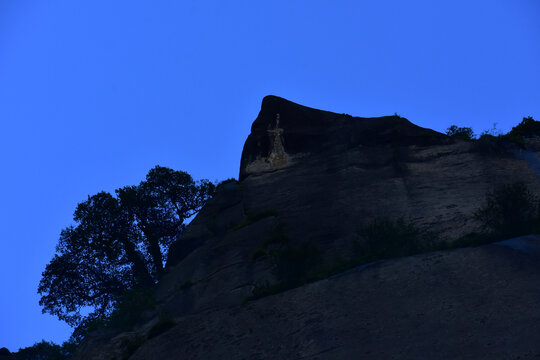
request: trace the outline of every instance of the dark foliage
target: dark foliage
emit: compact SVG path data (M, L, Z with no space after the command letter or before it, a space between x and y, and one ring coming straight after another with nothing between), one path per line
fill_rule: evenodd
M530 116L528 117L524 117L521 123L514 127L512 129L509 133L511 135L523 137L527 137L540 136L540 121L536 121Z
M251 296L246 298L245 302L278 293L310 282L328 277L364 264L392 258L401 257L433 251L483 245L514 236L540 232L540 205L538 200L522 182L510 185L506 185L486 195L486 203L473 214L483 224L484 232L467 234L452 242L443 242L437 234L420 228L402 219L394 220L384 218L375 220L360 227L357 233L358 239L354 243L353 255L349 258L336 259L332 264L322 266L322 255L316 248L312 248L307 244L299 248L290 247L289 238L284 235L281 227L276 227L262 245L252 255L253 260L261 256L271 255L274 262L276 276L280 281L271 285L268 281L256 283ZM279 245L277 249L272 250L272 245Z
M254 287L251 296L247 297L244 302L275 294L307 283L325 278L366 263L391 258L411 255L436 250L437 234L418 228L413 224L401 219L394 221L387 219L377 219L359 228L358 233L359 238L354 244L354 252L352 257L347 259L337 259L333 264L324 264L322 252L314 245L306 242L293 247L281 226L276 226L258 249L252 254L252 261L261 256L270 256L274 264L274 274L279 282L272 284L267 281L258 283Z
M487 155L508 156L513 154L516 149L525 148L525 142L524 138L540 136L540 122L536 121L531 117L525 117L520 124L512 128L510 132L503 134L497 132L495 125L492 130L484 131L474 143L473 150Z
M71 342L65 342L62 346L43 340L37 343L32 346L24 348L19 349L19 351L13 354L15 359L20 360L60 360L69 359L74 353L75 348L75 344Z
M508 156L512 155L513 151L517 149L526 147L523 138L523 137L515 135L510 134L500 135L495 136L487 133L484 133L475 141L472 150L486 155Z
M289 244L283 248L270 251L269 255L272 257L274 264L274 274L279 281L291 286L295 286L306 282L312 278L322 263L322 255L320 250L315 245L305 242L296 247Z
M136 315L141 314L143 311L155 308L155 301L152 295L151 289L144 288L142 289L132 289L126 290L119 300L116 307L111 314L106 320L107 327L123 330L131 330L136 323L138 319Z
M377 219L359 228L358 233L359 239L355 244L355 255L362 263L372 261L410 255L432 250L436 235L419 228L413 224L405 222L402 218L395 221L384 218L382 219Z
M117 297L114 307L110 314L98 316L90 316L83 319L75 328L72 334L72 339L77 343L84 339L90 332L100 329L113 329L119 331L131 331L140 319L140 315L144 312L155 308L155 301L153 297L151 288L135 288L124 290L122 294Z
M281 223L272 227L266 237L262 244L252 253L251 259L255 260L261 257L267 256L269 252L269 247L273 247L274 249L285 246L289 241L289 236L285 232Z
M278 283L272 284L268 282L257 283L252 291L252 295L245 299L246 302L252 300L296 287L319 278L321 272L323 261L322 252L313 244L306 242L296 245L291 244L288 236L285 232L282 225L280 224L273 227L270 231L262 244L252 255L252 262L261 257L269 256L273 265L273 271Z
M316 246L308 242L306 242L296 245L291 244L288 236L285 232L281 224L275 226L271 229L262 245L252 254L252 261L261 256L269 256L273 263L273 272L279 282L283 283L285 287L289 288L305 282L310 278L314 277L315 272L320 266L322 262L322 253Z
M188 173L157 166L147 174L146 179L137 186L129 186L116 190L116 197L107 192L100 192L77 206L74 216L75 225L62 230L55 256L47 266L39 285L40 303L44 313L49 313L73 326L83 325L101 321L112 314L113 310L126 301L126 290L152 287L161 278L169 246L183 232L185 220L197 213L214 191L214 185L206 180L195 182ZM89 308L93 311L88 316L82 313Z
M482 223L484 229L490 232L494 237L503 238L514 236L525 235L534 231L538 221L538 200L526 186L524 183L514 183L516 184L505 185L487 194L485 202L481 208L476 211L474 217Z
M222 186L230 183L234 183L234 184L238 185L240 184L238 180L234 178L229 178L219 182L216 186L216 188L218 188Z
M474 134L472 128L468 127L459 127L455 125L452 125L448 128L447 129L446 134L451 137L454 138L465 140L471 140L474 138Z

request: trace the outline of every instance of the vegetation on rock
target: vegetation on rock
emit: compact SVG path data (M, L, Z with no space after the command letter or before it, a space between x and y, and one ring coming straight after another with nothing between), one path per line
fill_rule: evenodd
M19 352L13 353L14 359L21 360L65 360L70 359L73 354L76 347L76 344L72 342L65 342L62 346L43 340L29 347L19 349Z
M332 264L321 266L323 257L319 249L310 244L306 243L299 247L292 247L280 227L275 228L272 233L252 255L252 261L263 255L271 255L274 263L274 273L278 281L272 285L269 281L256 284L251 295L245 301L253 300L287 290L314 281L326 278L361 265L382 260L440 250L483 245L511 237L540 232L540 200L522 183L515 183L500 187L486 194L486 201L472 216L482 224L482 232L468 234L451 242L445 242L436 234L406 221L402 218L395 220L386 218L376 219L359 227L356 239L353 244L353 256L347 259L336 259ZM277 249L268 250L271 244L286 244Z
M500 133L496 128L496 124L494 124L492 129L484 131L476 138L471 127L459 127L453 124L447 129L446 134L453 138L464 140L474 141L474 150L481 153L487 154L506 155L511 153L516 147L521 148L525 148L525 138L536 137L540 136L540 122L533 119L530 115L529 117L524 117L522 121L505 134Z
M377 219L360 227L357 233L357 239L354 243L354 249L353 256L348 259L336 259L333 263L324 265L323 254L315 245L306 242L293 247L281 227L275 227L261 246L253 255L252 259L265 255L271 256L273 264L273 271L277 281L274 285L267 281L255 284L252 295L244 300L249 301L277 293L337 274L341 272L370 262L397 257L406 256L433 250L434 246L435 235L401 219L394 221L387 219Z
M487 133L483 133L479 138L475 140L473 150L480 153L487 154L492 154L496 155L503 156L511 155L513 150L517 148L525 148L525 143L523 137L515 135L509 134L511 133L505 134L494 135Z
M459 127L455 125L452 125L448 128L447 129L446 134L451 137L464 140L471 140L474 138L474 134L472 128L468 127Z
M196 214L213 194L215 185L207 180L195 182L189 174L156 165L147 175L146 180L135 186L127 186L116 190L116 197L104 191L89 197L87 201L78 204L74 214L75 225L62 230L54 258L46 267L39 285L40 303L44 313L49 313L77 328L74 334L83 334L90 329L104 325L122 328L133 326L133 315L150 306L152 301L148 292L159 280L163 274L169 246L184 230L186 220Z
M251 295L245 301L253 300L262 297L290 289L320 278L320 272L323 259L321 250L313 244L306 242L296 245L291 244L289 237L285 232L282 225L279 224L270 230L266 238L259 248L252 255L253 261L262 256L269 256L273 266L273 273L278 282L274 284L267 282L256 283Z
M508 134L518 136L525 137L529 137L540 136L540 121L536 121L530 116L524 117L520 124L516 125Z
M513 184L505 185L487 194L485 204L474 213L475 218L481 222L484 230L488 231L493 237L504 238L528 234L538 230L539 218L539 202L537 197L522 183L515 183Z
M360 227L358 231L359 240L354 243L355 252L355 256L361 263L411 255L431 250L433 249L437 235L415 226L413 223L406 222L402 217L395 221L385 218L382 219L376 219L369 223Z

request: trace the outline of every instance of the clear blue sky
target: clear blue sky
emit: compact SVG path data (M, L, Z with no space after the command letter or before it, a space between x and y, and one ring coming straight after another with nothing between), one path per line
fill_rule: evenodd
M540 119L540 4L539 0L367 1L220 1L0 0L0 345L13 351L44 339L62 343L72 330L49 315L42 315L36 291L42 272L53 255L60 230L71 224L74 207L91 193L139 183L150 168L158 164L190 172L195 178L222 179L237 176L242 145L258 112L262 96L274 94L308 106L359 116L379 116L397 113L419 125L443 131L450 125L472 126L477 134L495 124L505 132L527 115Z

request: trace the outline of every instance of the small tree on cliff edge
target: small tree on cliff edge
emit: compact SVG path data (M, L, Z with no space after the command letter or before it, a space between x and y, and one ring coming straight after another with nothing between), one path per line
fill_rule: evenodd
M453 125L448 128L447 129L446 134L451 137L460 139L465 140L471 140L474 138L474 134L472 128L468 127L459 127L455 125Z
M75 226L66 227L61 233L55 255L44 271L38 289L42 311L53 315L73 326L79 325L85 320L109 315L127 289L152 286L157 283L162 275L169 247L185 226L185 220L196 214L214 192L214 185L207 180L195 182L189 174L156 165L138 186L129 186L116 190L116 197L104 191L89 197L87 201L78 204L74 214ZM92 312L87 316L82 313L90 308Z

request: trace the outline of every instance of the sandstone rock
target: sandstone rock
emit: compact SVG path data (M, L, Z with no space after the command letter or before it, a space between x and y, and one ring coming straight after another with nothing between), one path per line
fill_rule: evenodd
M537 305L540 298L540 260L538 256L515 250L507 246L490 245L477 248L469 248L426 254L377 263L351 270L333 277L241 306L189 315L178 319L178 325L161 336L147 342L133 355L132 360L171 359L245 359L531 359L539 356L540 311ZM540 250L540 239L531 240Z
M420 226L428 227L447 239L454 239L478 228L471 215L482 202L487 191L504 184L522 181L537 192L540 187L539 177L525 160L507 156L495 156L477 153L470 142L453 140L442 134L413 125L406 119L394 116L378 118L359 118L307 108L277 97L269 96L264 99L261 110L253 125L242 154L240 173L245 212L275 209L293 238L308 240L342 254L347 251L347 244L360 224L382 216L393 218L403 217ZM278 113L280 134L288 162L272 166L267 157L271 155L274 133L267 130L275 128Z
M389 116L377 118L366 118L352 117L346 114L338 114L305 107L275 96L268 96L263 99L261 110L252 126L251 133L246 141L241 159L240 180L244 179L247 175L277 170L293 164L304 155L322 153L329 155L335 153L342 153L347 150L365 146L395 146L418 145L422 146L449 143L449 137L431 130L419 127L411 123L407 119L397 116Z
M377 263L273 296L242 305L257 283L276 281L269 256L253 257L278 227L293 245L309 243L323 250L325 262L349 256L359 226L377 218L403 218L441 235L441 241L451 241L478 228L471 215L484 201L485 193L501 185L520 181L540 195L540 183L535 161L539 161L535 139L527 139L527 152L479 152L472 143L453 139L432 130L421 128L400 117L360 118L308 108L274 96L265 98L243 150L240 168L240 183L228 182L219 187L215 196L189 225L183 237L171 248L166 273L154 294L159 306L131 333L90 338L76 359L119 358L134 341L146 338L150 329L160 316L174 319L179 325L145 342L132 359L212 359L225 356L232 359L260 359L441 358L528 358L540 353L536 339L540 314L534 306L540 299L540 286L537 255L507 246L496 245L427 254Z

